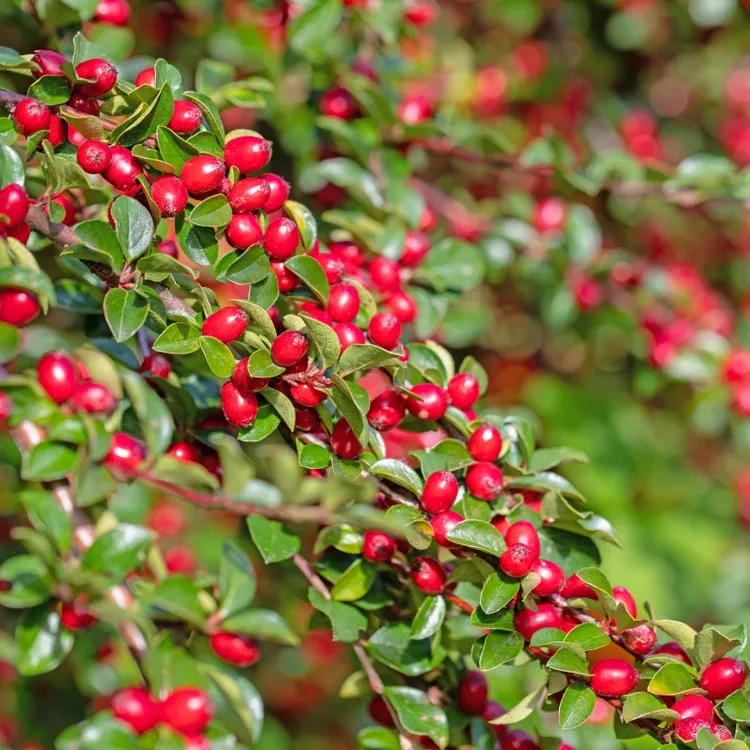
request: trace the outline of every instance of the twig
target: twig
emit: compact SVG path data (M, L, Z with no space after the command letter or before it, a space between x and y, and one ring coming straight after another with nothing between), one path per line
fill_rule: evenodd
M457 606L465 612L470 615L474 613L474 608L469 602L454 594L449 592L448 592L443 595L446 600L447 601Z

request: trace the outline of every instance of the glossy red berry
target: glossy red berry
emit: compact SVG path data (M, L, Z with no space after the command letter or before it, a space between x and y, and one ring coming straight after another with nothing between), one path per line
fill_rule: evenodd
M700 687L706 691L708 698L715 700L721 700L742 687L746 680L748 669L745 662L734 658L729 657L718 660L706 667L701 673L699 683Z
M504 482L502 471L494 464L487 462L478 462L471 465L467 471L466 478L466 485L469 491L475 498L489 502L494 500L502 493Z
M403 267L410 268L414 268L421 264L429 252L430 248L427 236L421 232L409 230L406 234L404 249L400 262Z
M389 535L381 531L368 531L364 534L362 551L363 557L368 561L374 563L386 563L390 561L396 551L397 547L395 540Z
M512 524L508 529L505 535L505 540L508 545L517 544L523 544L530 548L535 557L539 558L541 547L539 536L535 527L529 521L519 521Z
M110 163L112 155L110 148L107 144L102 141L92 140L87 140L80 146L76 155L77 161L80 167L86 172L90 174L101 174L106 170Z
M13 120L16 130L23 135L29 136L39 131L47 129L49 125L51 117L51 111L49 107L36 99L32 98L25 98L16 104L13 114Z
M165 240L157 245L157 250L162 253L176 259L179 257L179 249L176 242L173 240Z
M116 26L123 26L128 23L130 16L130 6L127 0L99 0L94 17L95 21Z
M369 267L372 283L382 292L395 292L399 290L401 286L401 268L398 262L382 256L373 259Z
M421 499L422 506L428 513L435 514L441 513L450 509L457 498L459 487L458 479L449 471L442 470L430 474L426 479Z
M361 329L353 323L338 323L333 326L340 343L342 353L350 346L354 344L365 344L365 336Z
M210 635L210 645L215 654L228 663L241 668L249 667L254 664L260 659L261 653L259 641L254 637L228 632L221 631Z
M542 580L533 588L534 593L540 596L550 596L559 592L562 588L565 582L565 576L563 570L556 564L548 560L537 559L531 567L530 572L538 574Z
M99 58L95 58L83 62L76 66L75 71L78 78L83 79L87 79L91 82L80 84L76 87L77 92L86 97L97 98L109 92L114 86L117 80L118 75L117 70L114 65L103 59Z
M316 388L310 383L297 383L290 386L290 396L296 404L307 407L314 407L322 403L327 397L326 391Z
M71 358L62 352L49 352L41 357L37 365L37 379L45 393L55 402L60 404L68 400L73 394L76 388L77 380L77 374L75 366Z
M174 102L173 114L168 124L170 129L179 134L186 135L195 132L200 126L202 122L203 116L202 110L195 103L188 101L178 100Z
M231 425L245 428L251 426L254 422L258 412L258 404L256 396L251 392L246 392L240 391L231 381L224 384L221 389L221 403L224 414Z
M724 727L709 720L695 717L677 721L674 723L674 730L677 737L685 742L691 742L695 740L699 731L704 728L713 734L718 737L720 733L727 739L732 739L731 732ZM720 732L725 729L726 734Z
M688 695L677 700L670 708L678 713L681 720L696 718L706 721L713 721L714 715L714 703L703 695Z
M479 398L480 394L480 386L478 378L474 375L470 373L459 373L452 378L448 383L447 390L450 402L454 406L463 410L471 408ZM481 430L486 427L493 427L490 425L484 425L473 432L472 438ZM479 458L473 454L471 455L478 460L494 460L498 457L492 458Z
M418 310L415 300L406 292L400 290L389 295L386 300L386 305L389 311L395 315L404 325L413 322L416 318Z
M228 196L228 200L232 210L236 213L241 213L260 210L268 200L271 194L271 190L268 182L261 177L252 177L242 179L235 183L230 190Z
M67 60L64 54L51 50L36 50L31 59L31 61L35 67L33 72L36 78L46 75L65 75L61 67Z
M276 277L280 294L287 294L293 290L298 286L298 279L296 275L281 262L277 261L271 262L271 267Z
M402 333L402 325L400 320L391 312L378 312L372 318L368 326L368 335L372 343L385 349L391 350L399 343Z
M383 392L373 399L367 417L369 424L376 429L381 431L385 431L395 428L403 419L406 412L405 399L398 391L392 390L388 390Z
M296 224L292 220L285 218L280 218L271 222L268 226L266 230L263 242L264 247L268 255L273 259L283 261L288 259L296 253L300 240L300 234Z
M143 442L125 433L118 432L113 434L108 453L103 462L110 469L127 471L135 469L146 459L147 455L146 448Z
M340 322L351 322L356 316L359 311L360 305L360 298L359 293L353 285L345 283L340 283L333 286L330 291L329 303L327 308L333 321Z
M534 633L543 628L559 628L562 624L562 617L558 609L552 604L548 602L539 602L537 611L533 611L529 609L523 609L517 612L514 618L514 628L523 636L526 641L530 640Z
M566 212L566 207L565 202L558 198L552 197L540 199L536 206L532 218L532 224L539 233L544 234L552 233L560 231L565 226Z
M450 542L447 538L448 533L457 525L466 519L457 512L451 510L447 510L433 516L430 522L435 540L440 546L447 547L454 546L454 543Z
M0 214L4 215L5 219L0 220L5 226L14 227L22 223L26 217L30 203L27 195L22 186L12 183L0 190Z
M348 120L352 119L357 116L359 110L356 99L345 89L338 87L333 87L325 92L321 97L320 102L320 110L323 115L337 119Z
M475 429L471 435L467 445L470 454L476 461L487 461L492 462L496 461L499 456L502 449L502 438L497 428L490 424L484 424Z
M27 325L37 317L41 311L41 307L36 296L32 293L25 290L8 287L0 289L0 321L16 327L22 327Z
M672 656L686 664L692 665L692 661L682 646L676 642L672 641L661 645L654 650L654 654L660 654Z
M356 459L361 455L363 448L347 421L342 418L337 423L333 429L331 436L331 448L336 456L343 459Z
M151 187L151 195L153 200L160 212L162 217L174 217L183 212L187 206L188 198L188 193L182 181L177 177L173 175L164 175L155 180Z
M139 72L135 79L135 84L137 87L145 85L149 85L154 86L156 79L156 72L154 67L148 67Z
M416 385L410 389L416 398L410 396L407 401L407 408L412 415L419 418L427 420L438 420L443 417L448 406L448 400L446 392L437 385L430 383L422 383Z
M110 707L114 717L130 726L138 734L144 734L154 728L160 720L159 706L145 689L137 687L127 687L115 693L112 697Z
M305 335L296 331L285 331L278 336L271 345L271 357L274 363L282 367L290 367L296 364L307 355L308 347L308 341Z
M13 402L9 395L5 391L0 391L0 425L4 426L12 414L13 410Z
M433 108L430 102L424 97L420 95L409 95L404 98L398 107L397 112L398 119L408 125L417 125L426 121L432 116Z
M404 20L416 27L422 27L430 24L434 22L438 14L437 6L430 0L412 0L406 7L404 14Z
M256 136L247 135L234 138L226 144L224 152L224 161L228 169L235 165L241 174L244 174L262 169L269 162L271 155L271 144L263 138Z
M368 711L372 719L380 725L388 727L394 726L394 721L387 704L384 698L379 695L375 695L370 701L368 705Z
M203 195L217 189L225 176L226 166L216 157L204 154L192 157L182 166L180 177L190 195Z
M97 618L90 612L87 609L84 601L79 598L71 602L62 602L60 612L60 619L63 626L67 629L74 632L82 631L90 628L97 622Z
M91 382L77 384L71 396L71 401L75 409L88 413L104 413L112 411L117 406L117 399L110 389L102 384Z
M504 551L499 559L500 566L504 573L515 578L521 578L527 574L531 569L536 559L531 549L525 545L521 544L510 544Z
M222 308L217 311L206 318L202 325L201 333L206 336L211 336L221 341L226 344L233 342L242 336L246 329L249 321L249 316L241 308L231 306Z
M172 444L167 450L167 455L180 461L196 463L200 463L202 457L199 448L195 445L184 441L180 441Z
M128 149L121 146L112 146L110 149L111 157L110 162L104 173L104 178L120 191L127 192L136 186L138 176L143 173L143 169L136 159Z
M267 213L272 213L282 208L289 196L290 188L289 184L281 177L273 173L266 173L260 176L269 186L269 195L265 203L262 208Z
M530 734L522 730L511 730L500 736L500 742L499 746L500 750L540 750L540 744L534 740Z
M478 716L483 714L487 705L488 691L488 684L485 676L480 670L470 670L463 676L458 685L458 705L461 710L470 715Z
M271 380L268 378L258 378L251 376L248 370L249 356L239 361L238 361L234 368L232 376L232 381L237 388L244 393L250 393L259 391L266 387Z
M626 588L617 586L612 589L612 596L616 603L622 603L629 614L634 618L637 616L637 605L631 593Z
M656 632L646 624L623 630L622 635L624 643L630 651L638 654L645 655L650 653L656 643L657 639Z
M567 579L560 594L567 599L584 598L593 599L597 599L596 591L590 586L580 579L578 575L574 574Z
M167 378L171 372L171 365L168 359L164 355L153 353L146 356L140 366L139 371L145 374L149 374L156 377Z
M97 100L85 96L78 91L74 91L71 95L67 103L66 107L76 110L81 113L98 116L100 112L100 108Z
M618 697L630 692L634 689L639 679L639 672L631 665L622 659L614 658L607 658L600 661L591 668L591 678L590 685L596 694L605 697Z
M254 215L247 213L235 214L230 221L226 229L225 235L228 242L237 249L244 250L254 245L260 244L263 238L263 234L262 229L258 220Z
M163 722L175 730L188 735L200 733L207 727L213 717L214 710L210 699L205 692L197 688L183 687L173 691L163 701L161 707L161 718Z
M410 576L412 581L419 590L428 595L438 595L444 590L447 579L447 575L443 567L436 559L423 556L414 559L411 564L410 571Z

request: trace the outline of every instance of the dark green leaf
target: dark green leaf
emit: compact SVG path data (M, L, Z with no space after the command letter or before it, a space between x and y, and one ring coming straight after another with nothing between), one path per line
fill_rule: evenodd
M660 667L656 674L652 677L647 689L649 693L660 695L678 695L696 691L696 686L695 681L688 667L684 664L680 662L671 662Z
M0 592L0 605L13 609L23 609L35 606L45 601L50 597L53 581L49 571L40 558L30 555L17 555L6 560L0 565L0 580L9 582L11 586L9 590Z
M121 196L113 202L111 209L114 222L116 235L124 255L129 261L133 261L147 250L151 242L154 231L154 224L150 213L143 205L133 198L126 196Z
M118 579L124 578L126 574L138 568L143 561L153 539L153 532L142 527L129 524L121 524L98 537L83 556L83 565L86 569L100 573L105 573Z
M343 377L361 371L365 371L385 366L402 367L403 363L390 351L370 344L352 344L344 351L340 358L337 369L338 373Z
M448 745L449 737L448 720L443 709L433 704L426 693L411 687L393 686L384 688L384 696L395 710L401 725L410 733L429 736L440 748L444 748Z
M299 552L300 546L300 538L285 531L281 522L268 519L261 516L248 516L247 523L252 539L266 564L278 562L288 559Z
M119 288L113 288L108 291L104 299L104 315L114 338L118 342L126 341L134 335L144 324L148 316L149 304L138 294L132 290L126 290Z
M67 102L71 95L70 84L67 78L61 75L43 75L32 83L27 92L29 97L37 99L47 105L51 106L63 104Z
M154 457L158 456L166 450L170 443L174 427L174 423L170 412L165 403L141 376L133 372L124 372L122 376L125 388L133 408L139 420L150 454Z
M675 711L670 710L662 701L650 693L642 692L636 692L625 697L622 710L622 718L625 723L629 723L641 719L653 719L657 721L667 721L672 722L679 719L679 714Z
M320 301L325 306L327 306L330 289L329 283L319 262L310 256L302 255L296 255L288 260L285 264Z
M566 730L574 729L585 723L594 711L596 700L596 695L588 686L580 682L573 682L566 690L561 701L559 711L559 720L561 729Z
M226 198L223 194L217 194L203 200L190 212L188 221L196 226L209 227L223 227L227 225L232 217L232 210Z
M367 628L367 618L361 611L350 605L324 598L320 592L311 587L308 591L309 600L312 605L330 618L334 641L350 643L358 640L360 632Z
M157 338L152 347L154 351L166 354L172 354L181 355L190 354L196 351L200 348L199 340L201 337L201 330L195 326L185 323L171 323Z
M299 638L291 629L283 617L273 610L265 609L247 609L231 616L222 622L222 627L229 631L255 636L264 641L270 641L280 643L284 645L295 646L299 645Z
M20 674L26 676L33 676L47 673L55 669L71 651L74 643L74 635L62 626L59 613L55 609L47 610L44 606L27 612L16 628L16 640L18 648L18 657L15 665Z
M447 535L448 540L465 547L478 550L496 556L501 555L506 546L502 534L491 524L485 521L477 520L467 520L459 522Z
M339 601L355 601L361 598L369 591L377 576L376 567L361 558L354 561L348 569L337 580L331 592L332 600Z
M284 203L284 210L294 221L299 229L304 248L310 250L313 246L317 237L317 224L315 218L308 208L301 204L294 201L289 200Z
M256 588L256 580L254 570L250 560L233 542L225 542L222 546L222 556L218 584L221 597L221 609L225 616L230 616L242 610L252 602L255 596Z
M369 472L373 475L385 479L409 490L419 498L423 490L423 483L419 475L414 470L401 460L395 459L383 459L376 462L369 467Z
M218 377L224 379L230 378L236 362L234 356L228 346L219 340L210 336L200 336L198 342L207 363L212 372Z
M22 471L22 477L28 481L51 481L65 478L74 468L77 455L75 449L61 443L49 442L43 442L33 447L24 457Z
M480 605L483 611L487 614L492 614L499 611L504 608L520 589L520 584L518 580L510 578L503 573L498 572L491 575L485 582L480 595Z
M480 653L479 666L482 671L488 671L513 660L523 651L524 639L516 632L493 631L484 638Z
M424 599L412 621L410 635L412 639L419 640L432 637L442 626L445 616L446 610L445 599L441 596L429 596Z

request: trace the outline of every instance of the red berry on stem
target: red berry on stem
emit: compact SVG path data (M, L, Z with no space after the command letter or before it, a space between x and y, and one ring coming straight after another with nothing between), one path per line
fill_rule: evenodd
M449 399L452 405L463 410L471 408L479 398L480 394L480 386L478 378L474 375L470 373L459 373L452 378L449 382L447 388ZM477 460L495 460L497 456L491 459L483 458ZM479 430L475 430L472 436L473 437ZM471 454L474 458L478 457Z
M279 292L283 294L287 294L293 290L298 286L298 281L297 276L280 261L271 261L271 267L277 279L277 283L279 288Z
M461 522L465 520L460 514L451 510L447 510L433 516L430 522L435 540L440 546L447 547L455 546L447 538L447 534Z
M329 284L336 285L341 279L345 271L345 267L341 259L331 253L320 253L315 256L323 269Z
M206 318L202 325L201 333L206 336L211 336L221 341L226 344L233 342L242 336L246 329L249 321L249 316L241 308L231 306L222 308L217 311Z
M95 21L116 26L123 26L128 23L130 16L130 6L127 0L99 0L94 17Z
M502 438L498 430L492 424L484 424L475 429L471 435L467 445L470 454L476 461L487 461L492 462L496 461L499 456L502 449Z
M536 612L529 609L523 609L517 612L514 618L514 628L523 636L526 641L530 640L534 633L543 628L559 628L562 624L562 617L558 609L552 604L548 602L539 602L538 607Z
M253 172L263 168L269 162L271 155L271 144L262 137L246 135L232 139L226 144L224 152L224 159L227 169L236 166L241 174Z
M508 529L505 535L505 540L508 545L515 544L522 544L530 548L535 557L539 558L541 546L537 530L529 521L519 521L512 524Z
M145 689L137 687L127 687L115 693L112 697L110 704L110 708L114 716L128 725L138 734L143 734L154 728L160 720L159 706Z
M410 576L412 581L419 590L429 595L438 595L444 590L447 579L447 575L441 564L433 558L421 556L414 559L411 564L410 571Z
M294 221L286 218L280 218L271 222L268 226L266 230L263 242L264 247L268 255L273 259L282 261L286 260L295 255L300 242L300 233Z
M612 589L612 595L615 602L622 603L629 614L634 618L637 616L637 605L631 593L626 588L617 586Z
M333 118L345 120L350 120L357 116L359 110L356 99L345 89L337 86L328 90L321 96L320 103L320 110L323 115Z
M368 531L364 534L362 551L363 557L368 561L374 563L386 563L390 561L397 548L395 540L389 535L381 531Z
M532 224L540 234L546 234L560 231L565 226L566 212L566 207L565 202L558 198L552 197L540 199L535 208L532 218Z
M744 685L748 670L746 663L738 659L728 657L719 660L709 665L701 672L699 683L700 687L705 690L709 698L715 700L721 700L740 688Z
M386 300L386 306L402 323L407 324L413 322L416 318L418 310L415 300L406 291L397 291L388 296Z
M183 135L192 133L198 129L202 123L203 115L202 110L196 104L188 101L178 100L174 102L173 114L167 126L175 132Z
M335 455L344 459L356 459L361 455L363 448L347 421L342 418L336 424L331 434L331 447Z
M0 322L19 327L25 326L34 320L42 310L36 295L25 290L8 287L0 289Z
M156 79L155 67L149 67L139 72L135 79L135 84L137 87L145 85L149 85L154 86Z
M164 175L155 180L151 187L151 196L160 212L162 217L174 217L183 212L187 206L188 198L188 193L182 181L177 177L173 175Z
M372 318L368 326L368 335L371 341L376 345L386 349L391 350L399 343L402 333L402 326L401 322L393 313L387 312L378 312Z
M79 148L76 156L78 164L86 172L90 174L101 174L106 170L110 163L112 156L110 148L107 144L101 141L93 140L86 140Z
M590 686L596 694L605 697L618 697L630 692L634 689L639 679L639 672L631 665L622 659L614 658L607 658L600 661L591 668L591 677Z
M270 190L270 194L262 209L267 213L272 213L282 208L289 196L290 188L289 184L280 176L273 173L266 173L260 176L268 183Z
M420 95L411 95L404 97L397 110L397 115L400 120L408 125L416 125L426 121L432 116L433 110L431 103L424 97Z
M75 409L88 413L103 413L111 411L117 406L117 400L114 394L105 386L101 384L92 382L78 384L75 388L71 396L71 400Z
M301 359L307 355L308 347L308 340L302 333L295 331L285 331L276 338L271 346L271 357L274 363L282 367L290 367L298 363Z
M230 221L226 229L225 234L227 240L233 247L243 250L255 245L260 244L263 238L263 232L258 220L254 215L247 213L235 214Z
M98 116L100 112L100 108L96 99L93 99L83 95L80 91L74 91L71 95L67 103L67 106L72 109L77 110L81 113Z
M208 155L199 155L190 158L182 167L180 177L190 195L202 195L217 189L225 176L226 167L218 158Z
M37 67L33 71L36 78L46 75L65 75L61 67L67 60L64 54L51 50L36 50L30 61Z
M269 183L261 177L251 177L239 180L231 188L228 195L228 201L234 213L241 213L255 211L262 209L268 200L271 194L271 189Z
M499 559L500 566L504 573L515 578L520 578L526 575L531 569L536 559L531 549L525 545L521 544L510 544L504 551Z
M99 58L95 58L83 62L76 66L75 71L78 78L83 79L89 79L90 83L80 84L76 87L77 92L87 97L96 98L108 93L114 86L117 80L117 70L114 65L103 59Z
M348 322L353 321L359 311L360 305L360 298L359 293L353 285L344 283L340 283L333 286L330 291L328 310L333 321L340 322Z
M64 602L61 604L60 617L62 625L67 629L74 632L85 630L92 627L97 622L97 618L86 609L85 602L79 598L71 602Z
M692 661L683 647L676 642L668 642L663 644L655 649L654 654L663 654L672 656L686 664L692 665ZM593 596L589 598L596 598Z
M446 392L437 385L430 383L422 383L414 386L411 391L417 398L410 396L407 400L407 408L412 415L419 418L427 420L438 420L444 415L448 405L448 400Z
M258 378L251 376L248 369L249 356L236 363L232 376L232 381L237 388L244 393L250 393L259 391L266 387L271 380L268 378Z
M168 377L171 372L171 365L168 359L164 355L153 353L146 356L140 366L139 370L141 373L148 374L158 377L164 378Z
M157 250L162 253L176 259L179 257L179 249L175 241L171 240L165 240L157 245Z
M623 641L627 648L632 652L644 655L648 654L653 648L657 640L656 632L651 628L645 624L628 629L622 630Z
M315 407L327 399L327 393L323 390L316 388L311 383L297 383L290 386L290 395L297 404L307 407Z
M5 226L14 227L22 223L26 217L30 203L29 199L23 187L14 183L13 182L0 190L0 214L4 215L7 219L0 219L0 226L5 225Z
M38 100L33 98L25 98L16 104L13 114L13 121L16 128L22 135L32 135L39 131L47 129L50 123L51 116L51 112L49 107Z
M493 501L502 493L504 481L502 471L494 464L487 462L478 462L469 467L466 476L466 485L469 491L475 498L486 501Z
M110 146L111 159L109 164L104 173L105 179L121 192L127 192L136 186L138 176L143 173L143 169L129 150L121 146Z
M257 639L250 636L221 631L210 635L210 645L215 654L228 663L241 668L249 667L257 662L261 655L260 645Z
M338 323L333 326L340 343L342 353L350 346L354 344L366 344L364 333L359 327L352 323Z
M705 721L712 721L714 716L714 703L703 695L688 695L677 700L670 708L675 711L680 715L680 720L695 718L701 719Z
M457 498L459 487L458 481L452 473L444 470L440 470L429 475L425 483L421 499L422 506L428 513L435 514L449 510Z
M704 728L711 731L712 725L711 721L696 717L676 721L674 725L674 730L677 737L686 742L691 742L695 739L700 729Z
M540 596L550 596L560 591L564 585L565 577L563 570L556 564L550 561L546 560L537 559L531 567L530 572L538 574L542 580L533 588L534 593Z
M404 418L406 411L405 400L399 392L394 390L389 390L383 392L373 399L367 417L369 424L377 430L384 431L395 428Z
M37 378L42 388L51 399L60 405L72 396L77 384L77 374L75 366L71 358L63 352L49 352L41 357L37 365Z
M383 726L389 727L394 726L394 721L387 704L384 698L380 695L375 695L370 701L368 705L368 711L372 719Z
M110 469L132 470L137 468L146 458L147 454L145 444L139 440L125 433L118 432L113 434L108 453L103 462Z
M526 732L522 730L511 730L504 734L500 738L500 750L540 750L540 745Z
M385 257L379 256L372 260L369 267L371 279L380 292L395 292L399 290L401 286L401 266L395 261Z
M207 694L198 688L183 687L172 691L164 700L161 707L161 718L163 722L175 730L185 734L196 734L203 731L212 720L214 711L213 706Z
M223 412L229 422L233 425L240 427L249 427L254 423L258 410L258 404L257 399L252 392L242 392L231 381L226 383L222 386L220 395Z
M171 444L166 453L175 459L187 462L200 463L201 459L201 453L196 445L182 441Z
M4 426L12 414L13 410L13 402L9 395L5 391L0 391L0 425Z
M579 578L578 574L574 574L567 579L561 591L561 595L566 599L585 598L597 600L597 593L592 587Z
M488 687L485 675L480 670L469 670L460 681L458 687L458 705L461 710L470 715L482 715L486 708L488 693Z
M407 268L413 268L420 265L429 252L430 247L428 237L421 232L409 230L406 235L404 250L399 264Z

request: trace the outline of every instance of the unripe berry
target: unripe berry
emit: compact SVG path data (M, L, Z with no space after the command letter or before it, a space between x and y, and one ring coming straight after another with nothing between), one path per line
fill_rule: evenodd
M470 715L482 715L486 708L488 693L488 687L485 675L480 670L469 670L460 681L458 687L458 705L461 710Z
M402 323L407 324L412 323L416 318L418 310L416 303L412 297L406 291L398 291L389 295L386 300L386 305L390 312L394 314Z
M471 408L479 398L480 394L480 386L478 378L474 375L470 373L460 373L451 378L448 384L447 389L450 402L453 406L463 410ZM474 431L472 438L480 431L492 425L485 425ZM497 455L493 458L479 458L472 453L473 457L478 460L496 460ZM498 432L498 438L501 440ZM469 444L471 447L471 438Z
M419 590L428 595L437 595L443 592L447 579L447 575L441 564L436 559L423 556L414 559L411 564L410 571L410 576L412 581Z
M289 184L280 176L273 173L266 173L260 176L268 183L270 190L270 194L262 209L267 213L272 213L282 208L289 196L290 188Z
M566 205L561 199L553 197L543 198L536 205L532 219L532 224L537 231L542 234L554 233L559 231L564 227L566 218Z
M160 719L159 705L151 697L145 689L138 687L127 687L115 693L112 697L110 707L114 717L130 726L138 734L143 734L154 728L158 723Z
M206 318L202 325L201 333L206 336L211 336L221 341L226 344L233 342L242 336L246 329L249 321L248 315L241 308L231 306L222 308L217 311Z
M188 101L178 100L174 102L173 114L167 126L176 133L184 135L192 133L198 129L202 123L203 115L202 110L196 104Z
M430 383L422 383L416 385L410 389L413 394L419 398L414 398L410 396L407 400L407 408L412 415L419 418L427 420L438 420L443 417L448 406L448 400L446 392L437 385Z
M27 325L35 319L41 311L41 307L36 296L32 293L25 290L8 287L0 289L0 321L16 327L22 327Z
M118 432L113 434L108 453L103 462L108 468L116 470L120 469L126 471L136 469L146 458L147 454L145 445L139 440L125 433Z
M51 50L36 50L31 60L36 69L33 70L35 79L44 75L65 75L61 67L67 60L64 54Z
M536 612L529 609L523 609L517 612L514 618L514 627L523 637L526 641L530 640L534 633L543 628L559 628L562 624L562 618L558 609L552 604L548 602L539 602L538 607Z
M75 88L79 93L86 97L97 98L109 92L114 86L117 80L117 70L114 65L103 59L98 58L85 61L76 66L75 71L78 78L83 79L90 79L91 82L79 85Z
M348 120L352 119L357 116L359 110L357 102L349 92L341 87L336 86L328 90L321 96L320 103L320 110L323 115L337 119Z
M264 247L268 255L273 259L283 261L288 259L296 253L300 240L300 234L296 224L292 220L285 218L280 218L271 222L268 226L266 230L263 242Z
M457 512L451 510L447 510L437 514L429 521L431 526L435 540L440 546L447 547L456 546L447 539L447 534L457 525L466 519Z
M155 180L151 187L151 196L160 212L162 217L174 217L183 212L187 206L188 198L188 193L182 181L177 177L173 175L164 175Z
M251 376L248 370L249 356L236 363L232 375L232 381L237 388L244 393L250 393L259 391L266 387L271 380L268 378L258 378Z
M429 475L425 483L421 499L422 506L428 513L437 514L449 510L455 501L458 494L459 487L458 480L450 471L441 470Z
M263 232L258 220L254 215L247 213L234 215L226 228L225 235L227 240L233 247L243 250L255 245L260 244L263 238Z
M231 381L226 383L222 386L220 395L223 412L230 424L240 427L249 427L254 423L258 410L258 404L256 396L251 392L241 392Z
M632 691L638 682L640 673L631 665L622 659L614 658L607 658L600 661L591 668L591 676L590 687L597 695L605 697L619 697Z
M655 649L654 654L660 654L669 655L679 660L688 665L692 665L692 661L682 646L676 642L671 641L664 644Z
M86 609L85 602L80 599L77 599L72 602L64 602L61 604L60 617L62 625L67 629L74 632L86 630L92 627L97 622L97 618L90 612Z
M742 687L747 676L747 665L738 659L728 657L719 660L709 665L701 673L699 683L700 687L706 691L708 698L715 700L721 700Z
M210 635L210 645L215 654L224 661L235 666L242 668L248 667L256 663L260 658L261 654L260 645L257 639L250 636L221 631Z
M66 401L72 396L77 384L77 375L75 366L71 358L61 352L49 352L41 357L37 365L37 379L42 388L53 401L60 404Z
M207 694L198 688L183 687L175 690L168 695L164 700L161 707L161 718L163 722L176 731L190 735L202 732L212 720L214 711L213 706Z
M24 98L16 106L13 113L13 121L16 129L23 135L28 136L40 131L48 128L51 117L51 112L49 107L36 99L30 98Z
M541 597L550 596L559 592L563 587L565 580L565 576L563 570L556 564L550 561L546 560L537 559L531 567L530 572L538 574L542 580L533 588L534 593Z
M505 540L508 545L517 544L522 544L530 548L535 558L539 558L541 547L537 529L529 521L519 521L512 524L508 529L505 535Z
M340 322L348 322L353 321L359 311L360 305L360 297L356 287L350 284L340 283L331 288L328 306L328 310L333 321Z
M307 355L308 347L308 340L302 333L295 331L285 331L276 338L271 346L271 358L276 365L283 367L290 367L296 364Z
M467 445L470 454L476 461L487 461L492 462L496 461L499 456L502 449L502 438L498 430L492 424L484 424L475 429L471 435Z
M363 448L347 421L341 418L334 427L331 436L331 448L336 456L343 459L356 459L361 455Z
M696 718L706 721L713 721L714 715L714 703L703 695L688 695L677 700L670 708L678 713L681 720Z
M242 213L260 210L268 200L271 194L271 189L269 183L264 179L260 177L243 178L235 183L230 190L228 196L228 201L234 213Z
M369 424L376 429L382 431L386 431L395 428L404 418L406 411L405 400L399 392L394 390L389 390L383 392L373 399L367 417Z
M218 158L208 155L199 155L190 158L183 166L180 175L185 187L190 194L200 196L217 189L225 176L226 167Z
M342 354L351 344L365 344L365 336L361 329L353 323L339 323L332 326L340 342Z
M389 312L378 312L372 318L368 326L368 335L371 341L376 345L386 349L391 350L399 343L402 333L402 325L400 320L396 316Z
M614 587L612 590L612 596L615 602L623 604L627 612L634 618L637 616L637 605L631 593L625 587Z
M112 146L110 149L111 159L109 164L104 173L104 178L120 191L126 192L132 189L137 183L137 177L143 173L143 169L129 150L121 146Z
M168 448L166 454L171 457L181 461L196 463L200 463L201 459L201 451L193 444L182 441L178 442L174 443Z
M397 548L395 540L389 535L381 531L368 531L364 534L362 551L363 557L368 561L374 563L386 563L390 561Z
M0 226L14 227L22 223L26 217L30 203L27 195L22 186L12 183L0 190L0 214L3 214L8 220L0 219Z
M155 67L148 67L139 72L135 79L135 85L138 87L145 85L149 85L154 86L156 79Z
M401 286L401 268L398 262L385 257L379 256L372 260L369 268L371 279L379 291L384 292L395 292L399 290Z
M130 16L130 6L127 0L99 0L94 17L95 21L116 26L123 26L128 23Z
M75 388L70 399L75 409L88 413L103 413L111 411L117 406L117 400L114 394L105 386L98 383L89 382L78 384Z
M101 174L106 170L110 163L112 156L110 148L107 144L102 141L92 140L86 140L79 148L76 156L78 164L86 172L90 174Z
M402 257L400 259L400 263L403 267L410 268L418 267L430 251L429 239L421 232L409 230L406 234L404 249Z
M657 640L656 632L646 624L624 630L622 634L624 642L630 651L643 655L648 654L653 648Z
M152 375L156 377L167 378L171 372L171 365L168 359L164 355L153 353L146 356L140 366L139 372Z
M502 493L504 481L502 471L494 464L487 462L478 462L469 467L466 476L466 485L470 493L477 499L490 502L496 499Z
M512 577L521 578L527 574L531 569L536 559L530 548L522 544L510 544L503 552L499 559L500 566L504 573Z
M246 135L232 139L226 144L224 152L224 161L228 169L235 165L241 174L252 172L262 169L269 162L271 155L271 144L262 137Z

